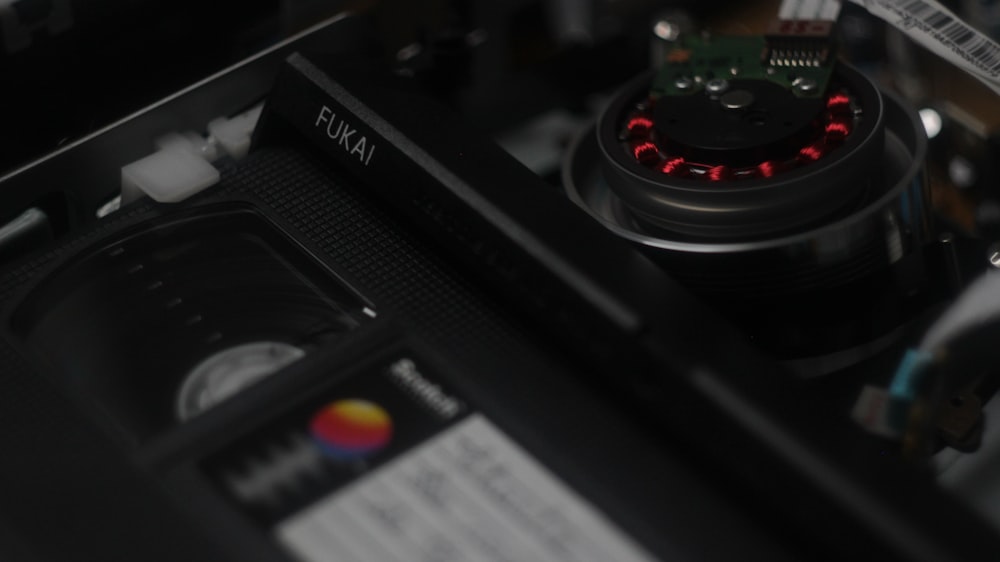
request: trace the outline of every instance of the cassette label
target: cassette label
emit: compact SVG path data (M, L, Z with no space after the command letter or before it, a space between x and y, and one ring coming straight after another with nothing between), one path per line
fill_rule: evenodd
M468 413L467 405L441 384L430 380L425 373L425 368L411 357L401 356L362 371L338 383L332 390L302 404L265 427L228 447L207 462L207 469L226 493L265 527L270 527L321 497L350 483L445 428Z
M592 506L429 371L426 363L404 354L344 380L332 390L209 459L208 470L225 493L248 512L288 551L303 561L342 560L496 560L596 560L647 561L651 557Z
M504 561L531 560L546 561L591 560L644 561L652 558L480 414L476 413L372 474L280 523L275 530L278 539L301 559L311 561L340 560L425 560L448 561L477 560Z

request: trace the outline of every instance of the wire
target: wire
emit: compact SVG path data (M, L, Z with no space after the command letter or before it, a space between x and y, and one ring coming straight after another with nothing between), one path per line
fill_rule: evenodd
M942 348L961 334L983 327L987 324L1000 321L1000 271L990 271L973 282L931 327L926 333L920 344L919 349L929 352Z
M911 416L921 397L929 396L931 405L944 399L978 373L977 367L983 365L983 357L994 357L998 355L997 342L1000 342L1000 271L989 271L973 282L927 331L918 347L907 350L895 373L889 388L889 425L902 433L913 430ZM927 426L925 418L921 423Z

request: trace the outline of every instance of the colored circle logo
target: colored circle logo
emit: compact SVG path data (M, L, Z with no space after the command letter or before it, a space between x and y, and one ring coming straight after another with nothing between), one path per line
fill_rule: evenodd
M378 405L368 401L355 399L333 401L315 414L310 423L310 432L312 437L325 453L338 460L354 460L362 458L384 447L389 442L392 432L392 420L388 413Z

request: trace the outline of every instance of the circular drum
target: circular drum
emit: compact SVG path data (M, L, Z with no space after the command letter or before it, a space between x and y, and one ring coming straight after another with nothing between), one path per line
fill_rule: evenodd
M826 90L806 97L766 79L712 80L687 95L651 95L653 72L635 79L616 96L591 130L577 139L564 166L564 184L570 198L613 232L638 244L678 279L741 326L758 346L810 373L831 371L849 365L887 342L916 307L924 284L922 249L929 240L928 200L922 170L927 141L918 117L849 66L837 64Z

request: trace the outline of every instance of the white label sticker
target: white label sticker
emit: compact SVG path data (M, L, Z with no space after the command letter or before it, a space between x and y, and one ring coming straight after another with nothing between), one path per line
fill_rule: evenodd
M599 512L478 413L473 415L361 479L281 522L274 530L279 541L303 561L469 561L650 561L654 559Z
M965 23L935 0L849 0L862 6L872 14L899 29L915 41L978 79L996 92L1000 94L1000 46Z

